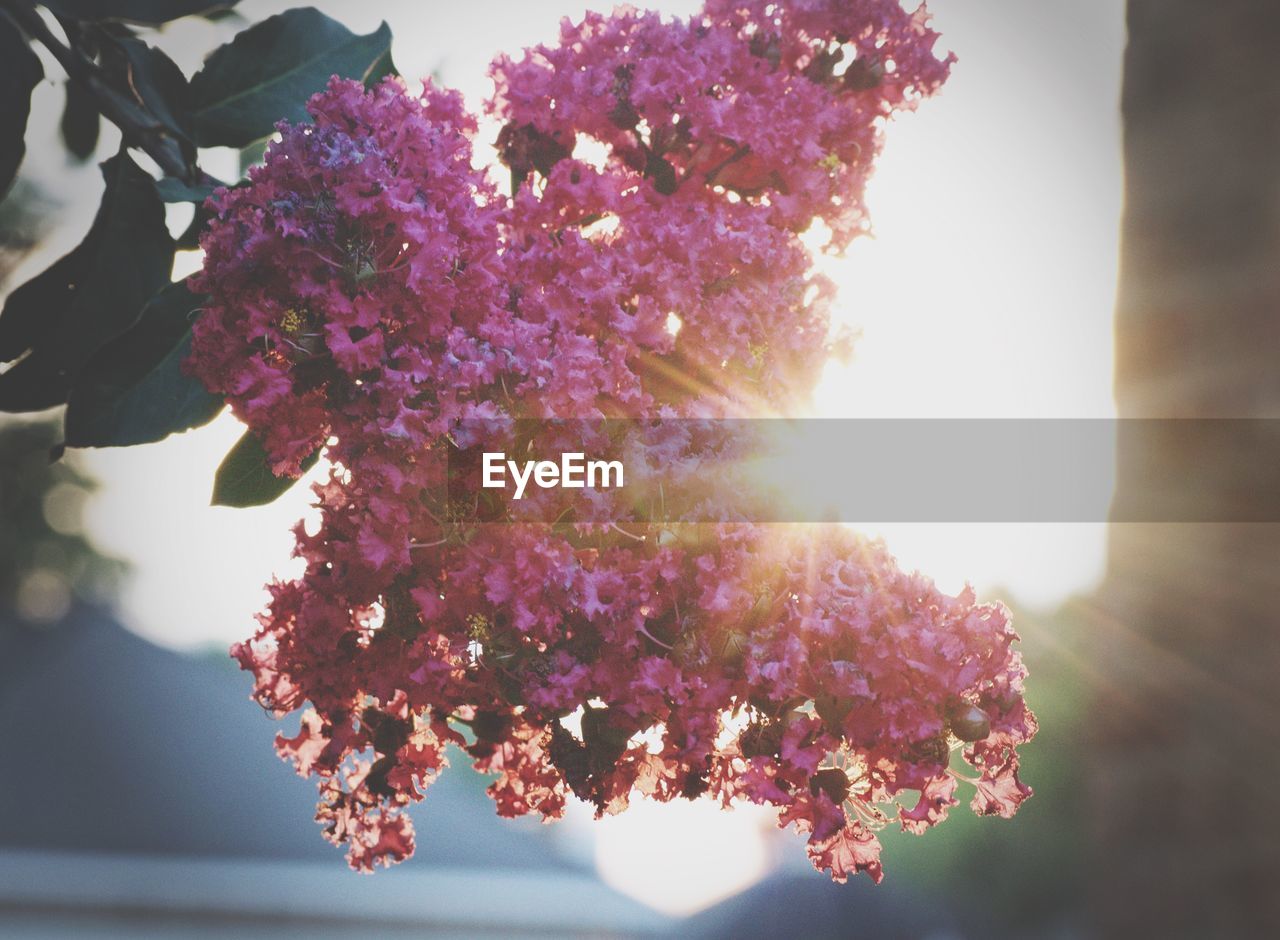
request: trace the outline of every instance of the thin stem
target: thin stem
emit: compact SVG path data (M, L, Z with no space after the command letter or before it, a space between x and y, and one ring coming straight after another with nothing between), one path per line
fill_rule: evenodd
M445 544L449 539L446 537L432 542L410 542L409 545L410 550L436 547Z
M651 641L660 646L669 650L673 650L674 646L656 638L653 634L649 632L646 626L642 624L638 628L639 632Z
M645 536L637 535L624 529L615 522L611 522L610 526L612 530L628 538L641 542L647 541L646 540Z

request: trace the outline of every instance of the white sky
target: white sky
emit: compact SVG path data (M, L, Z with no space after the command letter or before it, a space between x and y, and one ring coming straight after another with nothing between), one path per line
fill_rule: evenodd
M841 314L863 331L852 367L827 373L820 397L821 415L868 417L1111 417L1112 327L1121 189L1118 105L1124 5L1116 0L934 0L935 24L961 59L942 95L894 125L869 197L877 234L828 267L842 287ZM213 469L241 431L226 415L207 428L148 447L89 452L83 461L104 486L88 507L91 534L100 545L136 564L123 600L126 623L155 642L182 648L228 644L250 632L270 574L290 572L290 525L305 509L308 489L301 485L273 506L254 511L208 507ZM892 526L881 530L905 564L931 573L949 590L971 578L985 594L997 588L1025 603L1048 605L1091 586L1103 571L1103 526L1078 524L1057 526ZM765 864L753 817L636 812L609 822L597 832L602 871L615 884L674 910L694 909L758 876ZM406 76L435 72L478 104L490 89L484 69L492 53L554 38L560 14L579 15L583 7L544 0L470 1L315 3L362 33L385 17L394 29L396 62ZM92 214L97 186L94 170L70 172L59 156L41 160L38 143L23 173L69 203L67 226L30 271L76 242ZM211 26L180 24L169 41L192 50L180 62L190 70L220 34ZM36 100L35 130L51 138L62 94L46 84ZM700 847L703 878L670 867L675 838ZM247 0L239 8L253 20L285 4ZM723 865L705 865L708 841L725 848ZM691 12L698 3L654 3L668 12Z

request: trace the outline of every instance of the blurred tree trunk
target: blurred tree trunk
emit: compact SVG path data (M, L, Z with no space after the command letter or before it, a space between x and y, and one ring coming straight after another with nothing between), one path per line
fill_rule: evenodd
M1182 936L1221 937L1280 936L1280 566L1280 525L1152 525L1113 526L1108 580L1101 593L1102 626L1096 644L1104 692L1096 701L1092 806L1097 808L1092 908L1102 935L1110 937ZM1127 190L1117 331L1117 397L1122 417L1276 417L1280 411L1280 4L1272 0L1128 0L1129 39L1123 104ZM1141 463L1120 453L1118 495L1173 484L1190 503L1203 506L1229 496L1231 465L1208 465L1195 478L1174 474L1178 456L1171 452Z

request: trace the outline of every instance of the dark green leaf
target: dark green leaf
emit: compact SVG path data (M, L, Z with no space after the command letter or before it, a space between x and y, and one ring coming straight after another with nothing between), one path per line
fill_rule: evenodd
M104 51L104 57L108 51L118 55L121 65L127 65L128 70L125 76L137 97L173 136L184 136L181 122L177 115L187 94L187 80L179 67L164 52L137 39L117 38L112 47Z
M99 112L92 96L83 85L77 82L67 81L65 85L65 103L60 124L61 135L65 145L72 155L81 160L87 159L93 155L99 138L100 124Z
M107 344L84 366L70 395L65 420L66 444L75 447L127 446L158 441L171 434L208 424L222 409L223 401L182 371L181 364L189 354L192 323L204 299L189 292L184 281L167 286L148 303L136 325Z
M124 151L101 165L107 186L93 226L79 247L9 296L0 315L0 359L9 360L26 353L25 357L0 377L0 410L33 412L65 402L78 372L104 344L133 325L152 296L169 282L175 247L165 225L164 209L152 181Z
M193 184L171 177L166 177L156 182L156 190L163 202L170 203L191 202L199 204L203 202L212 194L215 189L225 185L219 181L206 175L205 179Z
M182 159L190 168L195 162L195 148L186 133L183 117L187 93L187 80L178 66L162 51L135 38L111 37L104 45L102 51L103 65L112 86L126 98L143 108L138 120L147 128L141 134L167 138L176 144ZM131 145L139 145L141 140L129 140Z
M307 121L305 106L309 96L323 89L332 75L363 80L389 67L390 31L384 22L375 33L359 37L336 21L311 8L299 8L271 17L238 34L233 41L215 50L190 83L190 130L198 146L245 146L272 133L276 122L285 119L296 122Z
M17 173L25 152L24 138L30 109L31 92L44 76L42 66L23 35L8 18L0 16L0 199L4 196Z
M246 431L222 462L217 470L211 504L239 508L245 508L269 504L289 489L297 481L293 478L276 476L272 473L265 450L259 439L250 431ZM302 462L301 466L304 473L315 464L319 456L318 451Z
M392 58L389 43L386 51L369 69L363 79L366 87L370 88L377 84L384 78L388 76L396 76L400 74Z
M185 16L198 14L203 15L233 7L239 0L45 0L45 5L55 12L79 19L94 20L121 20L148 25L157 25Z
M0 314L0 362L7 362L17 358L55 332L62 318L60 312L70 303L92 260L97 240L92 233L79 246L44 271L10 293Z

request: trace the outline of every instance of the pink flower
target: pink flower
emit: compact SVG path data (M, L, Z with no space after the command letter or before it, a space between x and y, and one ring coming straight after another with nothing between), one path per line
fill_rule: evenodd
M895 0L709 0L703 14L683 22L626 9L562 25L560 43L494 62L500 151L516 186L508 200L472 165L475 124L458 95L428 85L419 98L391 79L372 89L336 80L309 104L314 124L285 125L246 185L215 194L198 289L211 297L195 327L189 368L262 438L277 472L297 474L302 460L323 445L332 470L315 488L319 530L296 530L302 577L274 586L258 632L233 653L255 676L254 697L277 715L307 707L297 736L277 738L279 752L320 784L319 822L360 871L410 855L414 833L403 812L445 768L444 748L453 743L495 780L489 790L500 815L559 818L571 793L609 814L625 809L634 790L660 800L701 796L768 804L809 837L809 856L839 882L861 870L880 880L879 843L870 830L896 815L909 832L937 824L956 800L949 755L954 731L991 730L963 753L977 770L975 811L1010 815L1030 791L1017 779L1017 748L1035 733L1007 611L900 571L883 547L839 527L610 525L628 506L601 490L588 505L541 492L529 504L562 524L528 522L506 509L489 518L446 499L446 468L481 442L477 421L510 435L520 418L731 417L795 413L839 340L830 327L834 285L818 276L799 233L821 221L837 250L867 227L863 196L887 117L935 91L948 74L923 11L907 14ZM672 466L717 453L717 439L669 427L648 455ZM603 162L580 160L579 141L603 144ZM897 805L905 791L921 791L912 809ZM960 707L975 720L953 729Z

